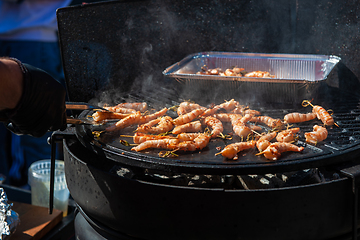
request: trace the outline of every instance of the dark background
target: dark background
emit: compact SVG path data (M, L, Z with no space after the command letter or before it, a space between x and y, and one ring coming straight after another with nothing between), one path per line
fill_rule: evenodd
M163 85L162 70L191 54L206 51L250 52L259 53L282 53L336 55L342 59L336 70L342 85L357 95L359 91L358 78L360 74L359 63L360 57L358 51L360 36L359 25L359 3L355 1L337 1L287 0L273 1L263 0L253 1L249 0L239 1L198 1L194 0L172 1L115 1L80 4L87 1L74 0L73 6L58 10L58 18L60 41L66 79L68 84L70 100L86 102L95 97L103 96L102 90L114 89L118 92L136 88L146 90Z

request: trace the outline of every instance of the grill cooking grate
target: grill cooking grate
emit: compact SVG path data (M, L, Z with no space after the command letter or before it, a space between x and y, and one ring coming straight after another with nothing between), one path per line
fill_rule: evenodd
M323 103L313 103L316 105L320 105L330 112L339 127L333 126L327 128L329 132L328 137L325 141L325 146L335 150L342 150L359 143L360 139L360 102L356 97L352 98L348 96L344 96L335 99L343 99L340 101L334 101L330 99L323 100ZM141 92L131 93L124 95L121 101L126 102L139 102L143 101L147 102L150 108L160 109L165 106L168 107L179 105L182 101L191 100L182 98L175 90L160 87L160 88L145 92ZM271 104L271 106L261 106L261 103L249 104L250 108L261 111L260 112L264 115L274 118L278 118L282 119L287 113L297 112L306 113L312 111L311 105L305 108L301 106L301 101L297 107L286 108L286 105L276 104ZM301 127L301 133L300 140L305 142L304 133L312 131L314 124L323 125L321 121L316 119L308 122L293 124L292 127ZM223 99L227 101L231 99ZM220 103L219 101L214 104Z
M120 137L118 133L106 133L95 139L91 133L95 130L102 130L89 126L77 126L77 132L81 142L87 147L90 141L96 148L95 152L104 151L110 159L127 165L170 172L183 173L193 173L198 174L202 173L215 174L247 174L252 173L263 174L271 172L285 172L336 164L354 159L360 154L359 147L360 135L358 134L360 129L360 105L358 97L347 94L343 94L338 91L334 94L328 91L323 95L319 95L314 105L321 105L327 110L331 109L334 118L339 127L334 126L328 127L328 139L315 145L307 144L303 133L312 131L314 124L323 125L319 119L292 125L292 127L301 127L297 144L306 148L300 153L288 152L283 154L278 161L270 161L261 156L256 156L257 151L253 148L241 155L238 160L228 160L217 154L220 148L235 141L240 141L239 137L234 137L230 142L219 139L213 139L206 148L200 152L188 153L181 153L177 158L168 158L158 157L161 150L151 149L145 152L135 152L131 150L131 146L124 146L120 140L129 140ZM157 110L167 107L169 108L178 105L183 101L190 100L205 106L222 103L225 99L204 103L195 94L193 99L186 99L174 84L171 89L165 86L138 91L131 91L112 99L114 104L122 102L147 102L150 109ZM259 102L253 102L245 103L235 98L240 103L248 106L252 109L259 110L263 115L282 119L287 113L296 112L306 113L312 111L312 106L303 107L300 101L296 106L292 103L286 104ZM122 130L121 135L133 135L133 127ZM177 116L175 112L171 110L167 113L173 118ZM271 129L263 126L264 132ZM108 101L101 98L99 102L104 102ZM84 116L91 114L87 112ZM340 99L342 101L334 101Z

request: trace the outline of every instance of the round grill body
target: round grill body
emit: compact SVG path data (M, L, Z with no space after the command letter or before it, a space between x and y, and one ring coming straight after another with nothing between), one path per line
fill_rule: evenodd
M340 178L336 180L323 183L275 189L249 190L242 189L232 190L221 188L205 188L177 186L133 179L113 173L114 165L113 161L107 159L83 147L81 143L76 140L64 140L64 150L67 184L73 198L85 213L115 231L142 239L275 239L307 239L327 239L350 233L352 228L352 200L351 181L347 178Z

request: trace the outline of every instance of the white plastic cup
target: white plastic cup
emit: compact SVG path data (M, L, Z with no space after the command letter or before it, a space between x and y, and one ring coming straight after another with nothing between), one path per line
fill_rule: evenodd
M50 179L51 159L42 160L32 163L28 171L28 182L31 188L31 201L32 205L40 206L45 207L49 207L50 183ZM63 211L63 216L67 216L69 196L69 191L67 187L66 182L64 166L64 162L60 160L56 160L55 163L54 189L54 201L53 208Z

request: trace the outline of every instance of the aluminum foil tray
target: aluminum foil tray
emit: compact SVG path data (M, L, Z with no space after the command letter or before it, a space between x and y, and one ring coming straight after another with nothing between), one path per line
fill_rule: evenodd
M180 93L182 97L193 99L195 96L202 99L207 98L211 101L218 96L222 100L226 98L240 98L247 102L250 101L285 102L297 102L307 98L313 98L318 94L317 90L323 85L334 86L338 85L338 80L328 78L341 58L330 55L290 54L275 54L253 53L229 52L200 52L189 56L167 68L163 72L165 77L175 80L183 85ZM220 68L224 70L235 67L244 68L246 72L257 71L267 71L275 77L269 78L262 78L230 76L208 75L201 75L197 74L205 64L209 69L216 68Z

